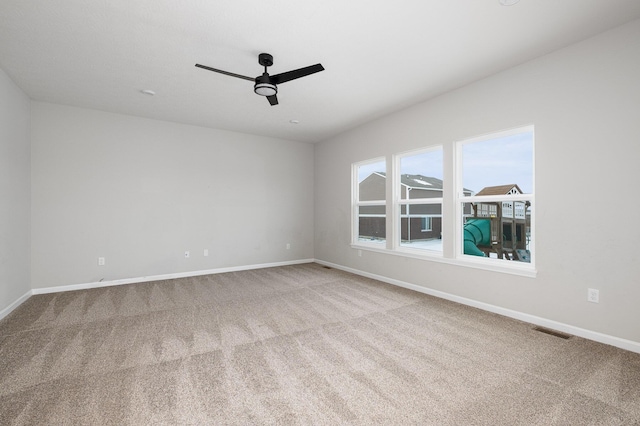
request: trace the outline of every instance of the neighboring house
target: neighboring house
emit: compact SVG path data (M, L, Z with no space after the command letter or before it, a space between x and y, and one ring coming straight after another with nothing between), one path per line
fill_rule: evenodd
M427 240L437 238L441 238L442 224L442 208L441 204L418 204L408 205L401 206L401 241L406 241ZM400 196L400 200L411 199L442 198L443 184L442 180L433 177L429 177L421 175L401 174Z
M410 205L401 203L401 241L427 240L441 237L442 221L442 215L441 204L416 204ZM443 181L437 178L416 174L402 174L400 182L400 200L442 198ZM359 233L360 237L385 238L386 224L385 205L367 207L366 214L360 214L359 225ZM374 172L359 183L359 201L367 201L386 200L386 172ZM465 190L465 195L471 195L471 191Z
M385 205L383 201L380 205L361 207L359 214L359 235L361 238L382 239L386 239L386 222ZM386 199L386 173L382 172L372 172L369 176L359 183L359 187L358 192L360 201L381 201Z

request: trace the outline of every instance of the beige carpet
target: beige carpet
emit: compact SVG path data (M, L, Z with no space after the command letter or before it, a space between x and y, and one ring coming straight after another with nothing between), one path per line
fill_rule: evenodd
M566 340L536 331L528 324L314 264L292 266L45 295L33 296L0 323L0 424L115 424L119 425L202 424L287 424L552 425L640 425L640 355L575 337Z

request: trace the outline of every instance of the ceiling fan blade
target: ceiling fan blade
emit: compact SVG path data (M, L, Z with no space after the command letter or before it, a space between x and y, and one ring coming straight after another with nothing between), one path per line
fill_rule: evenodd
M273 84L278 84L313 74L324 70L324 67L320 64L310 66L270 76L270 79Z
M225 71L199 64L195 64L195 66L200 68L219 73L227 75L234 77L243 79L251 81L255 81L255 78L245 76Z
M278 100L276 95L271 95L273 96L267 96L267 98L271 106L278 105Z

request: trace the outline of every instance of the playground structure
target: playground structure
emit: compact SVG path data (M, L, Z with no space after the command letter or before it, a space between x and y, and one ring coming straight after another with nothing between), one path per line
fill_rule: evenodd
M528 211L531 202L525 201L500 201L496 202L471 203L473 211L472 216L466 218L463 228L464 242L463 250L464 254L486 257L490 257L493 252L498 259L530 262L530 253L528 249L528 238L530 223L530 218ZM492 188L486 188L477 195L482 195L482 192Z

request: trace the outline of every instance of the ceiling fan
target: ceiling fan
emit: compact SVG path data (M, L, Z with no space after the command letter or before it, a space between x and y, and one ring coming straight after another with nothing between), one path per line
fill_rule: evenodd
M266 68L273 65L273 56L266 53L260 53L258 59L259 64L264 66L264 73L260 76L253 78L221 70L199 64L194 65L197 67L211 71L255 82L254 87L254 92L259 95L268 97L266 98L272 106L278 104L277 93L277 85L289 81L313 74L325 70L321 64L317 64L302 68L270 76Z

